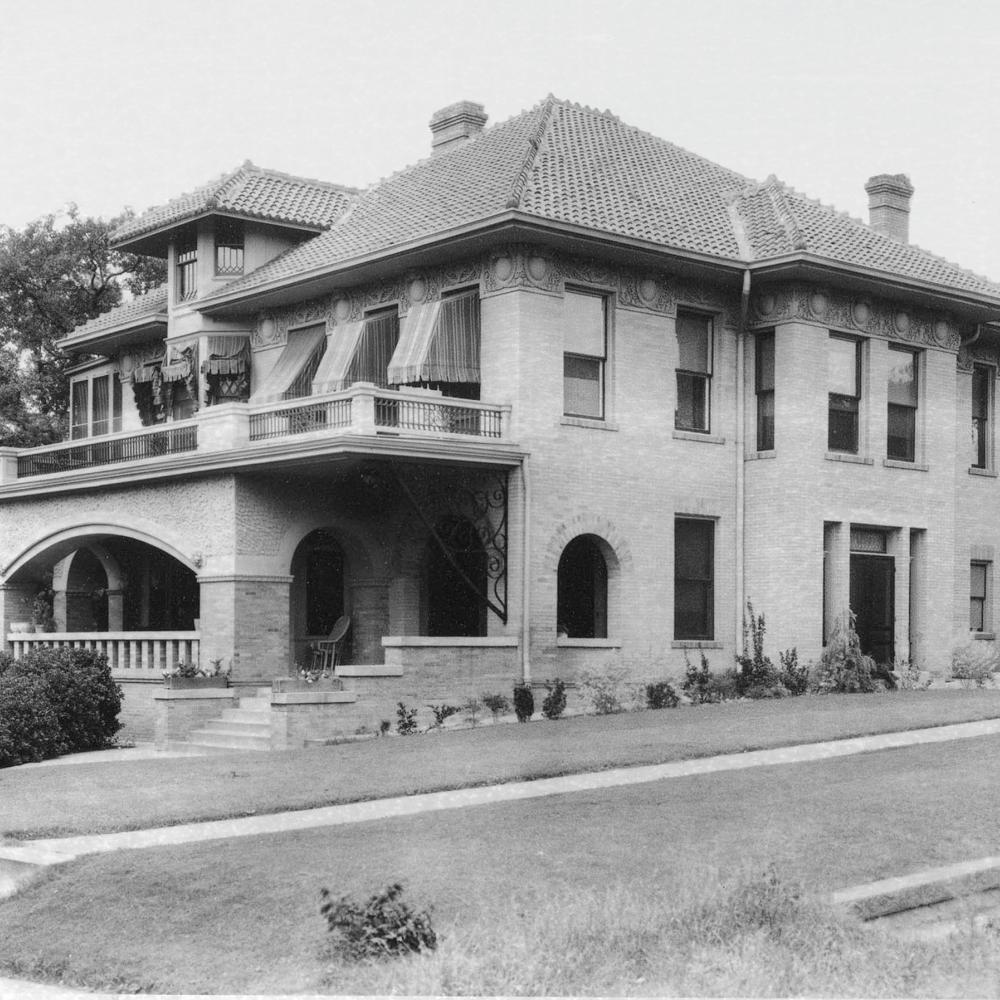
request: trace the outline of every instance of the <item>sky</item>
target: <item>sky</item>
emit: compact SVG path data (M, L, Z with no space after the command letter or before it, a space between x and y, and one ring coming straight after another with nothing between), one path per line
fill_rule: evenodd
M0 223L16 228L74 201L84 214L112 217L126 206L142 211L231 170L245 160L286 172L363 187L430 154L429 118L435 110L461 99L481 102L495 124L549 95L609 110L630 124L761 181L771 174L808 196L867 221L866 179L877 173L908 173L914 188L910 241L974 271L1000 281L1000 126L1000 5L993 0L480 0L86 0L0 0Z

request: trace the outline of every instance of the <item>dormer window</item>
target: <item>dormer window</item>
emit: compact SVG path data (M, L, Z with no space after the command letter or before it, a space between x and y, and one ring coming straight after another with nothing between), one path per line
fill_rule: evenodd
M215 233L215 272L217 276L237 276L244 274L244 235L242 223L234 220L221 219L217 221Z
M184 302L193 299L197 294L197 247L195 243L179 245L177 254L176 287L177 291L176 298L178 302Z

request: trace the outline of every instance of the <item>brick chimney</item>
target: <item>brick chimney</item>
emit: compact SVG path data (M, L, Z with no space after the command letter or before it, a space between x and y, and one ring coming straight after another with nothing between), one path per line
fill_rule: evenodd
M432 116L430 123L432 134L432 153L436 154L460 145L482 132L488 118L483 105L469 101L461 101L436 111Z
M881 174L870 178L864 187L869 196L869 225L873 230L903 243L908 243L909 239L908 230L909 226L910 200L915 190L905 174L887 175Z

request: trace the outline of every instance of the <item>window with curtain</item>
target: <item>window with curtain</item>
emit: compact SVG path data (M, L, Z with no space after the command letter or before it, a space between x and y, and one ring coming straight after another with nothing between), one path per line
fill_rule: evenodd
M72 382L71 393L71 438L75 439L87 437L89 433L89 380L80 380Z
M399 341L399 317L397 307L369 314L365 319L364 327L344 380L346 387L358 382L371 382L382 388L388 388L387 368Z
M105 373L77 378L71 384L71 439L99 436L120 431L122 426L122 386L117 372Z
M894 345L889 345L888 403L887 458L909 462L915 461L916 419L918 404L918 352Z
M605 377L607 342L607 299L604 295L567 289L564 298L564 411L565 415L603 419L605 414Z
M828 340L827 369L828 389L828 450L857 454L859 445L859 412L861 377L861 341L831 334Z
M774 450L774 420L775 374L774 370L775 358L775 340L773 332L757 334L755 345L755 386L757 406L757 451Z
M703 519L676 518L674 544L674 639L679 640L710 640L714 638L714 541L715 521Z
M712 359L713 353L713 319L707 315L678 311L675 328L678 347L678 362L676 372L677 398L675 413L675 429L707 433L710 429Z
M977 364L973 366L972 385L972 447L971 464L973 468L986 469L990 467L991 453L990 437L991 415L993 400L992 389L995 379L994 369L990 366Z

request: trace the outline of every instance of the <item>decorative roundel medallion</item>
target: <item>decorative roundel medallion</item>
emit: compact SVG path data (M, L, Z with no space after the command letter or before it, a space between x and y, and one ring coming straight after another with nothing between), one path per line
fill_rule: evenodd
M347 320L350 315L351 311L350 301L345 296L337 299L334 308L335 319L339 322Z
M638 285L638 293L643 302L650 304L654 302L657 292L657 287L656 283L653 279L647 278L641 280Z
M415 278L410 284L408 290L410 301L414 303L419 303L423 301L427 293L427 286L425 281L421 278Z
M950 325L947 320L941 319L936 322L934 329L934 337L936 342L941 346L946 346L950 343L952 330Z
M527 267L528 273L533 280L540 281L545 277L548 269L547 261L543 258L537 255L531 257L528 261Z
M816 291L811 294L809 302L810 310L814 316L821 317L825 316L828 308L828 300L824 293Z
M508 256L501 256L494 261L493 268L494 274L497 279L502 282L509 280L513 273L513 262Z
M774 313L777 305L777 300L775 295L771 293L767 293L762 295L759 301L760 313L766 317Z
M852 310L853 321L859 326L864 327L868 322L871 316L871 307L866 301L858 300L853 303Z
M276 327L272 317L266 317L262 322L260 328L260 334L262 341L266 343L274 340Z
M910 316L904 311L900 311L895 314L894 321L895 329L901 334L906 333L910 327Z

